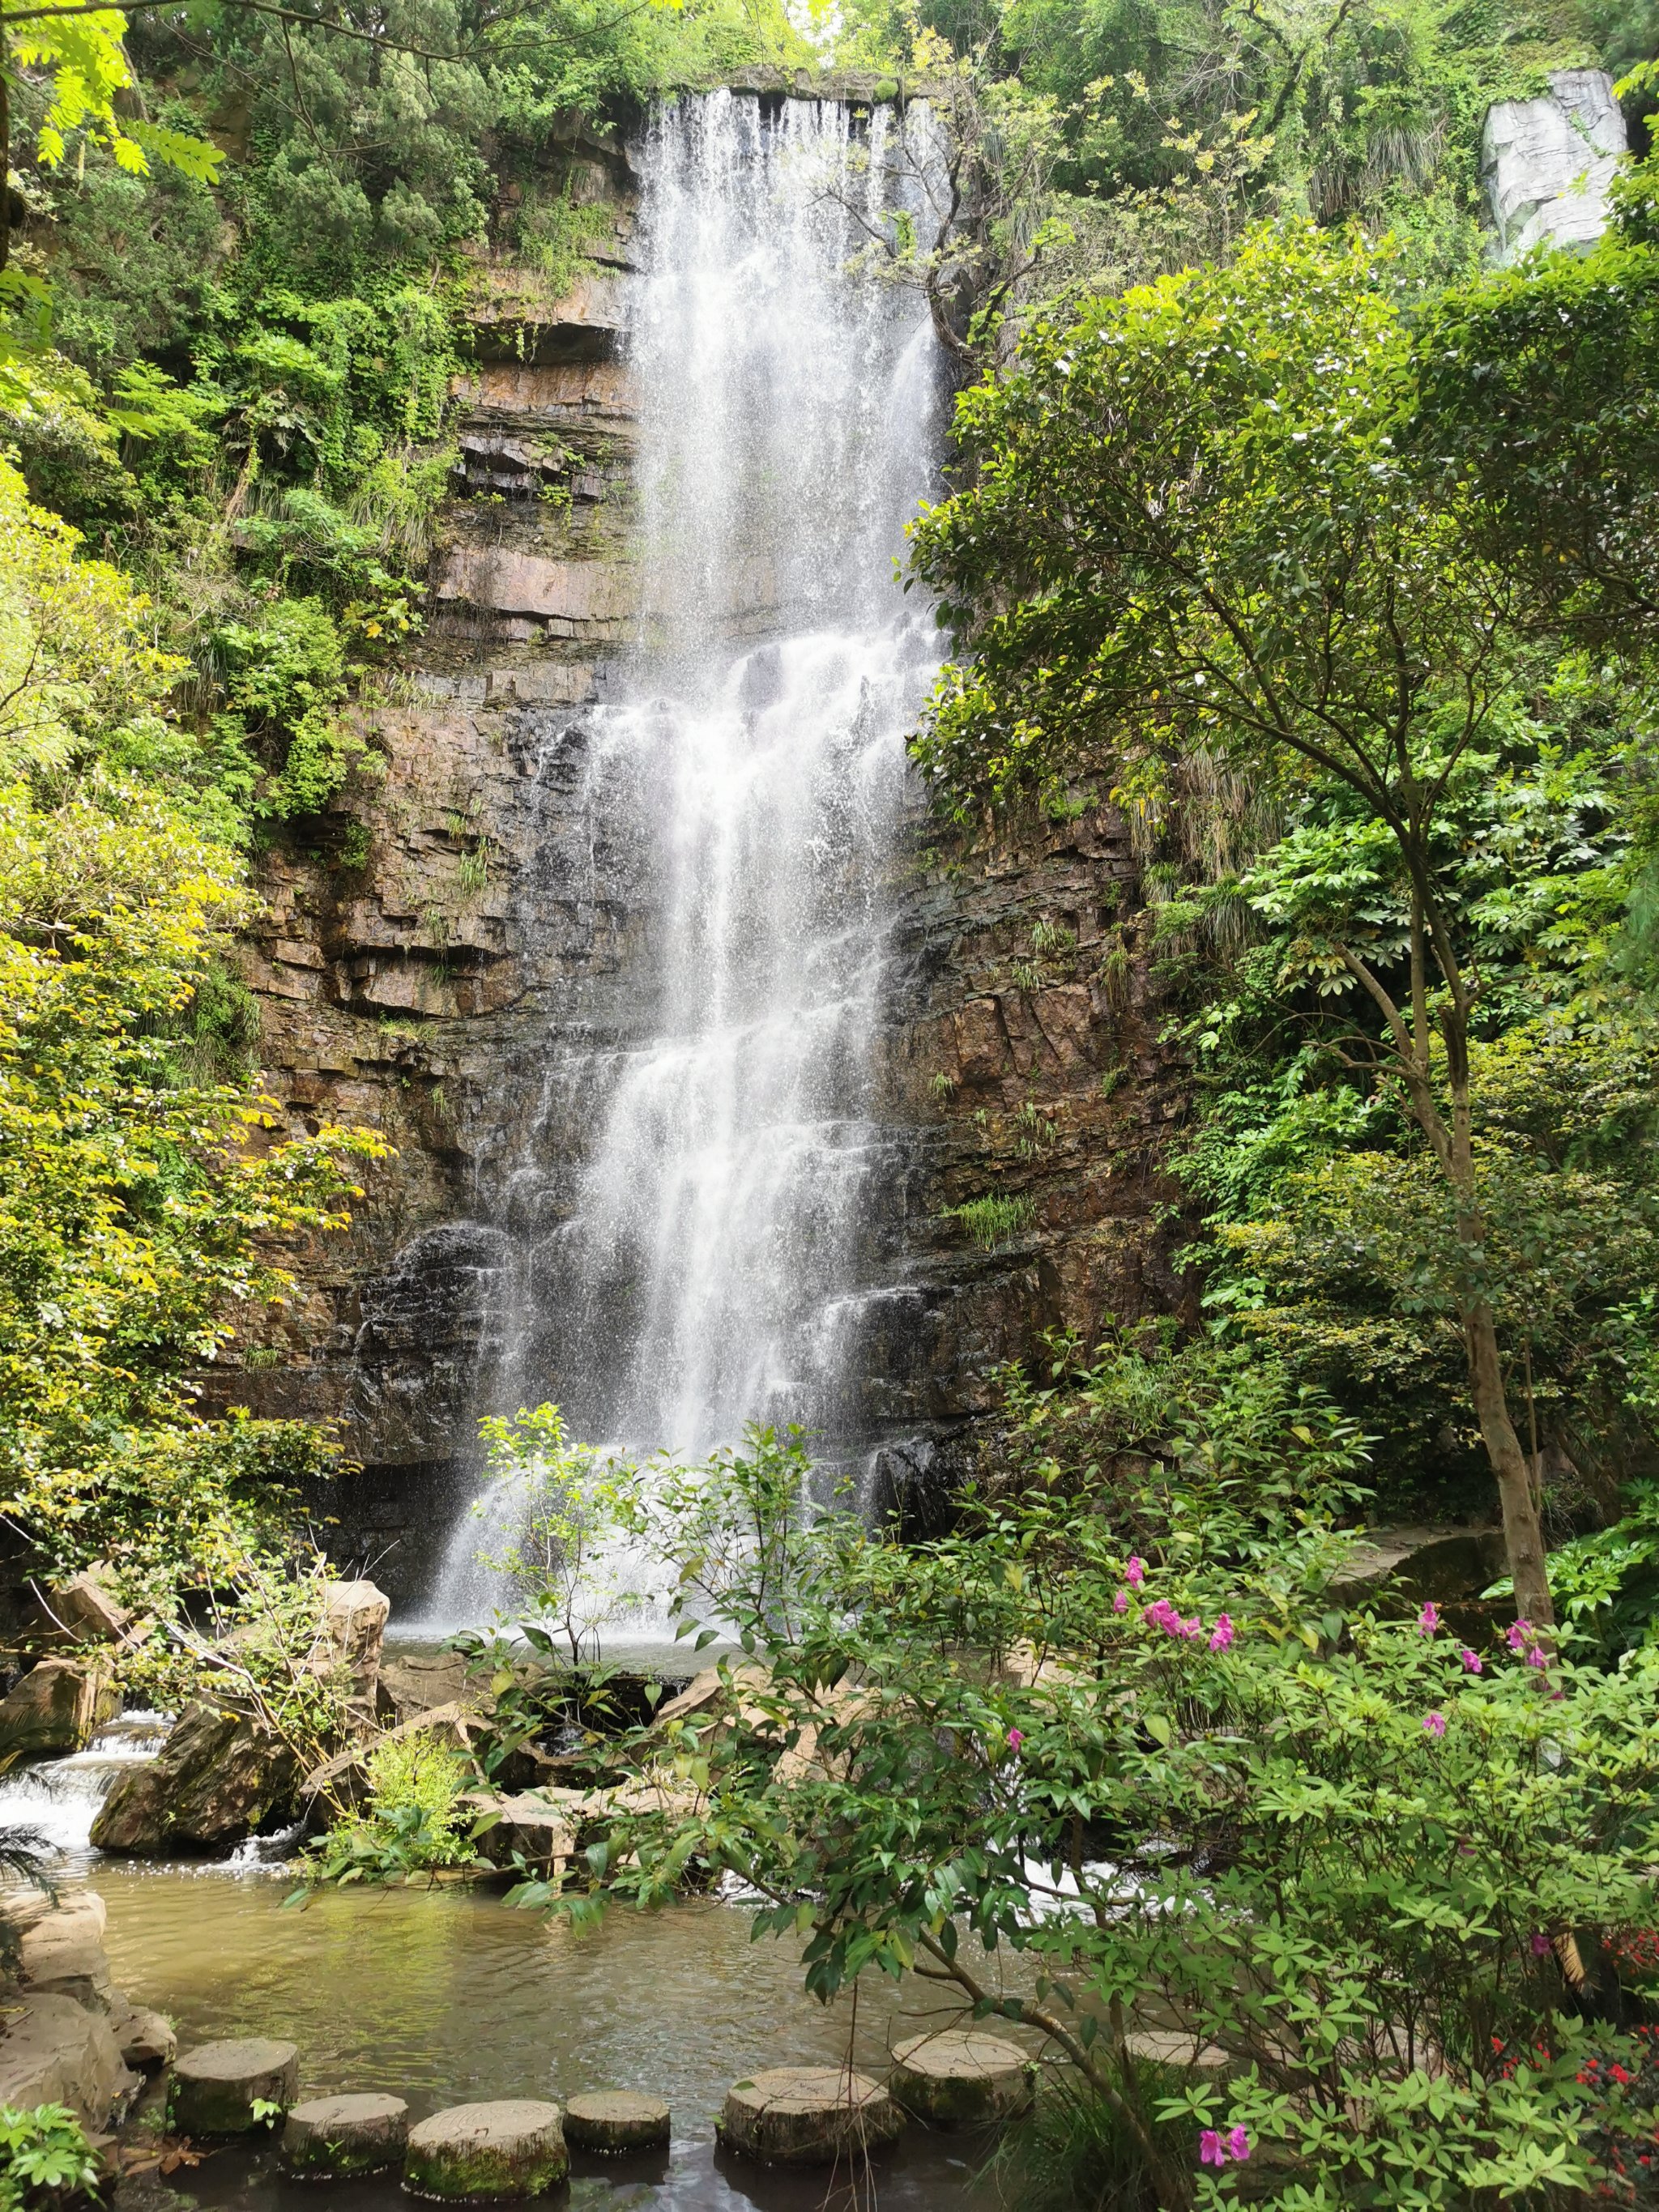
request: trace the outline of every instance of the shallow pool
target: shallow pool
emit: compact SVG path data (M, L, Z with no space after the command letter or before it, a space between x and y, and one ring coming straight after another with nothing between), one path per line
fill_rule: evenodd
M517 2095L563 2099L581 2088L633 2087L666 2096L673 2110L673 2148L656 2162L576 2161L569 2203L597 2211L795 2212L854 2203L908 2212L995 2202L994 2191L973 2185L986 2145L912 2129L905 2143L861 2177L777 2173L726 2160L714 2146L714 2119L728 2085L768 2065L845 2061L880 2073L890 2043L949 2017L939 1998L922 1984L871 1984L827 2009L804 1995L794 1944L750 1939L748 1913L732 1904L690 1902L651 1915L614 1910L597 1931L580 1936L483 1892L406 1890L325 1892L298 1909L285 1905L292 1884L277 1870L148 1869L94 1857L86 1875L108 1904L107 1948L118 1984L175 2018L183 2042L241 2033L286 2037L300 2047L302 2093L384 2089L406 2098L416 2118L447 2104ZM165 2186L171 2199L266 2212L318 2212L319 2189L283 2183L269 2158L223 2150ZM326 2191L337 2212L383 2212L407 2203L389 2182ZM153 2179L125 2192L134 2212L163 2187Z

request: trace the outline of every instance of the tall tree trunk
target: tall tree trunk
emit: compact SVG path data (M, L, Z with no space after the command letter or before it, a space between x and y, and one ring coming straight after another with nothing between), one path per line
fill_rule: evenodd
M1516 1614L1540 1629L1554 1626L1554 1613L1547 1577L1540 1522L1528 1463L1509 1413L1495 1328L1490 1309L1481 1304L1464 1317L1472 1397L1485 1446L1498 1490L1507 1556L1514 1584Z

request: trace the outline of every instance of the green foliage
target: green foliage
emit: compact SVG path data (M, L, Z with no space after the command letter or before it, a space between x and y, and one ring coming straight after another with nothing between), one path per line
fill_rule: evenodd
M7 2212L22 2212L22 2208L48 2201L96 2193L103 2177L99 2157L74 2113L61 2105L46 2104L30 2109L0 2106L0 2205Z
M547 1652L556 1637L566 1643L573 1667L595 1639L601 1623L613 1617L622 1596L615 1579L616 1557L611 1547L626 1517L624 1486L631 1472L591 1447L570 1442L558 1407L544 1404L512 1417L487 1417L479 1424L492 1484L510 1486L520 1494L516 1534L501 1553L480 1556L512 1589L520 1631L535 1649ZM489 1512L492 1501L481 1498L474 1510Z
M774 1508L766 1484L728 1502L727 1572L708 1588L707 1515L683 1534L679 1603L689 1618L737 1620L769 1667L714 1727L672 1729L679 1761L707 1781L696 1809L619 1823L599 1869L616 1893L650 1901L692 1864L732 1870L767 1897L756 1930L804 1937L806 1987L826 1999L864 1972L922 1968L975 2017L1005 2016L1036 2028L1144 2162L1158 2206L1565 2206L1652 2123L1616 2086L1640 2068L1638 2045L1587 2002L1580 1954L1605 1978L1652 1916L1658 1659L1638 1652L1613 1671L1547 1655L1526 1629L1472 1651L1445 1634L1432 1610L1404 1623L1335 1608L1330 1591L1350 1543L1316 1510L1287 1515L1290 1469L1279 1468L1260 1513L1244 1498L1213 1528L1206 1505L1172 1496L1131 1535L1110 1500L1047 1486L970 1504L950 1538L902 1547L831 1513L777 1528L762 1589L750 1527ZM1121 2063L1125 2027L1171 2020L1229 2056L1229 2073L1161 2086ZM1630 1996L1645 2002L1644 1968L1628 1966Z
M998 1249L1033 1224L1036 1212L1034 1200L1024 1194L987 1194L945 1209L944 1218L958 1222L981 1249L988 1251Z
M337 1820L301 1863L300 1871L307 1884L385 1883L473 1863L472 1816L462 1801L473 1779L467 1762L434 1735L416 1731L409 1736L387 1738L377 1745L367 1760L368 1803L362 1813Z

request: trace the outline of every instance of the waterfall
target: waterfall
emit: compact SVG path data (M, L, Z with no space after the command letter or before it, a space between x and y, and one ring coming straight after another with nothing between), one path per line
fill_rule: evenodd
M637 843L651 920L637 987L646 1000L637 1034L603 1039L550 1070L535 1141L552 1153L584 1131L555 1219L534 1237L508 1353L489 1390L495 1408L556 1397L578 1434L629 1450L698 1454L738 1437L745 1421L803 1422L834 1450L856 1441L860 1314L873 1290L863 1232L889 1141L875 1116L872 1076L891 920L887 893L905 774L905 747L936 658L931 611L904 601L893 573L905 528L937 467L941 386L936 346L920 295L856 258L895 206L920 214L916 155L931 127L924 109L875 108L860 134L843 104L719 93L678 100L657 113L643 149L638 276L628 344L641 429L637 469L643 617L613 702L588 717L581 801L595 835ZM514 1509L504 1493L457 1527L433 1610L440 1621L478 1617L499 1595L476 1556L498 1544ZM521 1163L514 1188L540 1188L534 1161Z

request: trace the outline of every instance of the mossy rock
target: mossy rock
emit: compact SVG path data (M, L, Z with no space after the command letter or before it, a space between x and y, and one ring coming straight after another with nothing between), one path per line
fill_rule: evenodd
M409 2134L408 2106L403 2100L386 2094L362 2094L332 2096L295 2105L288 2114L282 2142L282 2161L288 2172L300 2178L343 2179L381 2172L402 2164Z
M632 2092L596 2092L570 2098L564 2111L564 2130L571 2145L586 2152L607 2155L634 2154L667 2147L671 2138L671 2114L668 2104L658 2099Z
M525 2099L463 2106L435 2114L410 2130L404 2162L404 2187L411 2194L442 2202L484 2203L538 2197L563 2181L568 2173L568 2159L557 2105Z
M1035 2067L1024 2051L1006 2039L972 2030L940 2032L914 2038L896 2046L888 2087L908 2111L937 2126L951 2127L994 2124L1012 2116L1028 2105L1033 2094Z
M886 2089L867 2076L836 2067L769 2069L736 2084L728 2094L717 2127L719 2140L729 2149L763 2162L792 2165L828 2164L885 2148L902 2133L905 2115Z
M253 2039L217 2040L178 2055L172 2069L169 2101L170 2125L186 2136L233 2136L250 2133L266 2125L270 2114L255 2110L259 2106L286 2112L295 2101L298 2080L297 2047L286 2041Z

